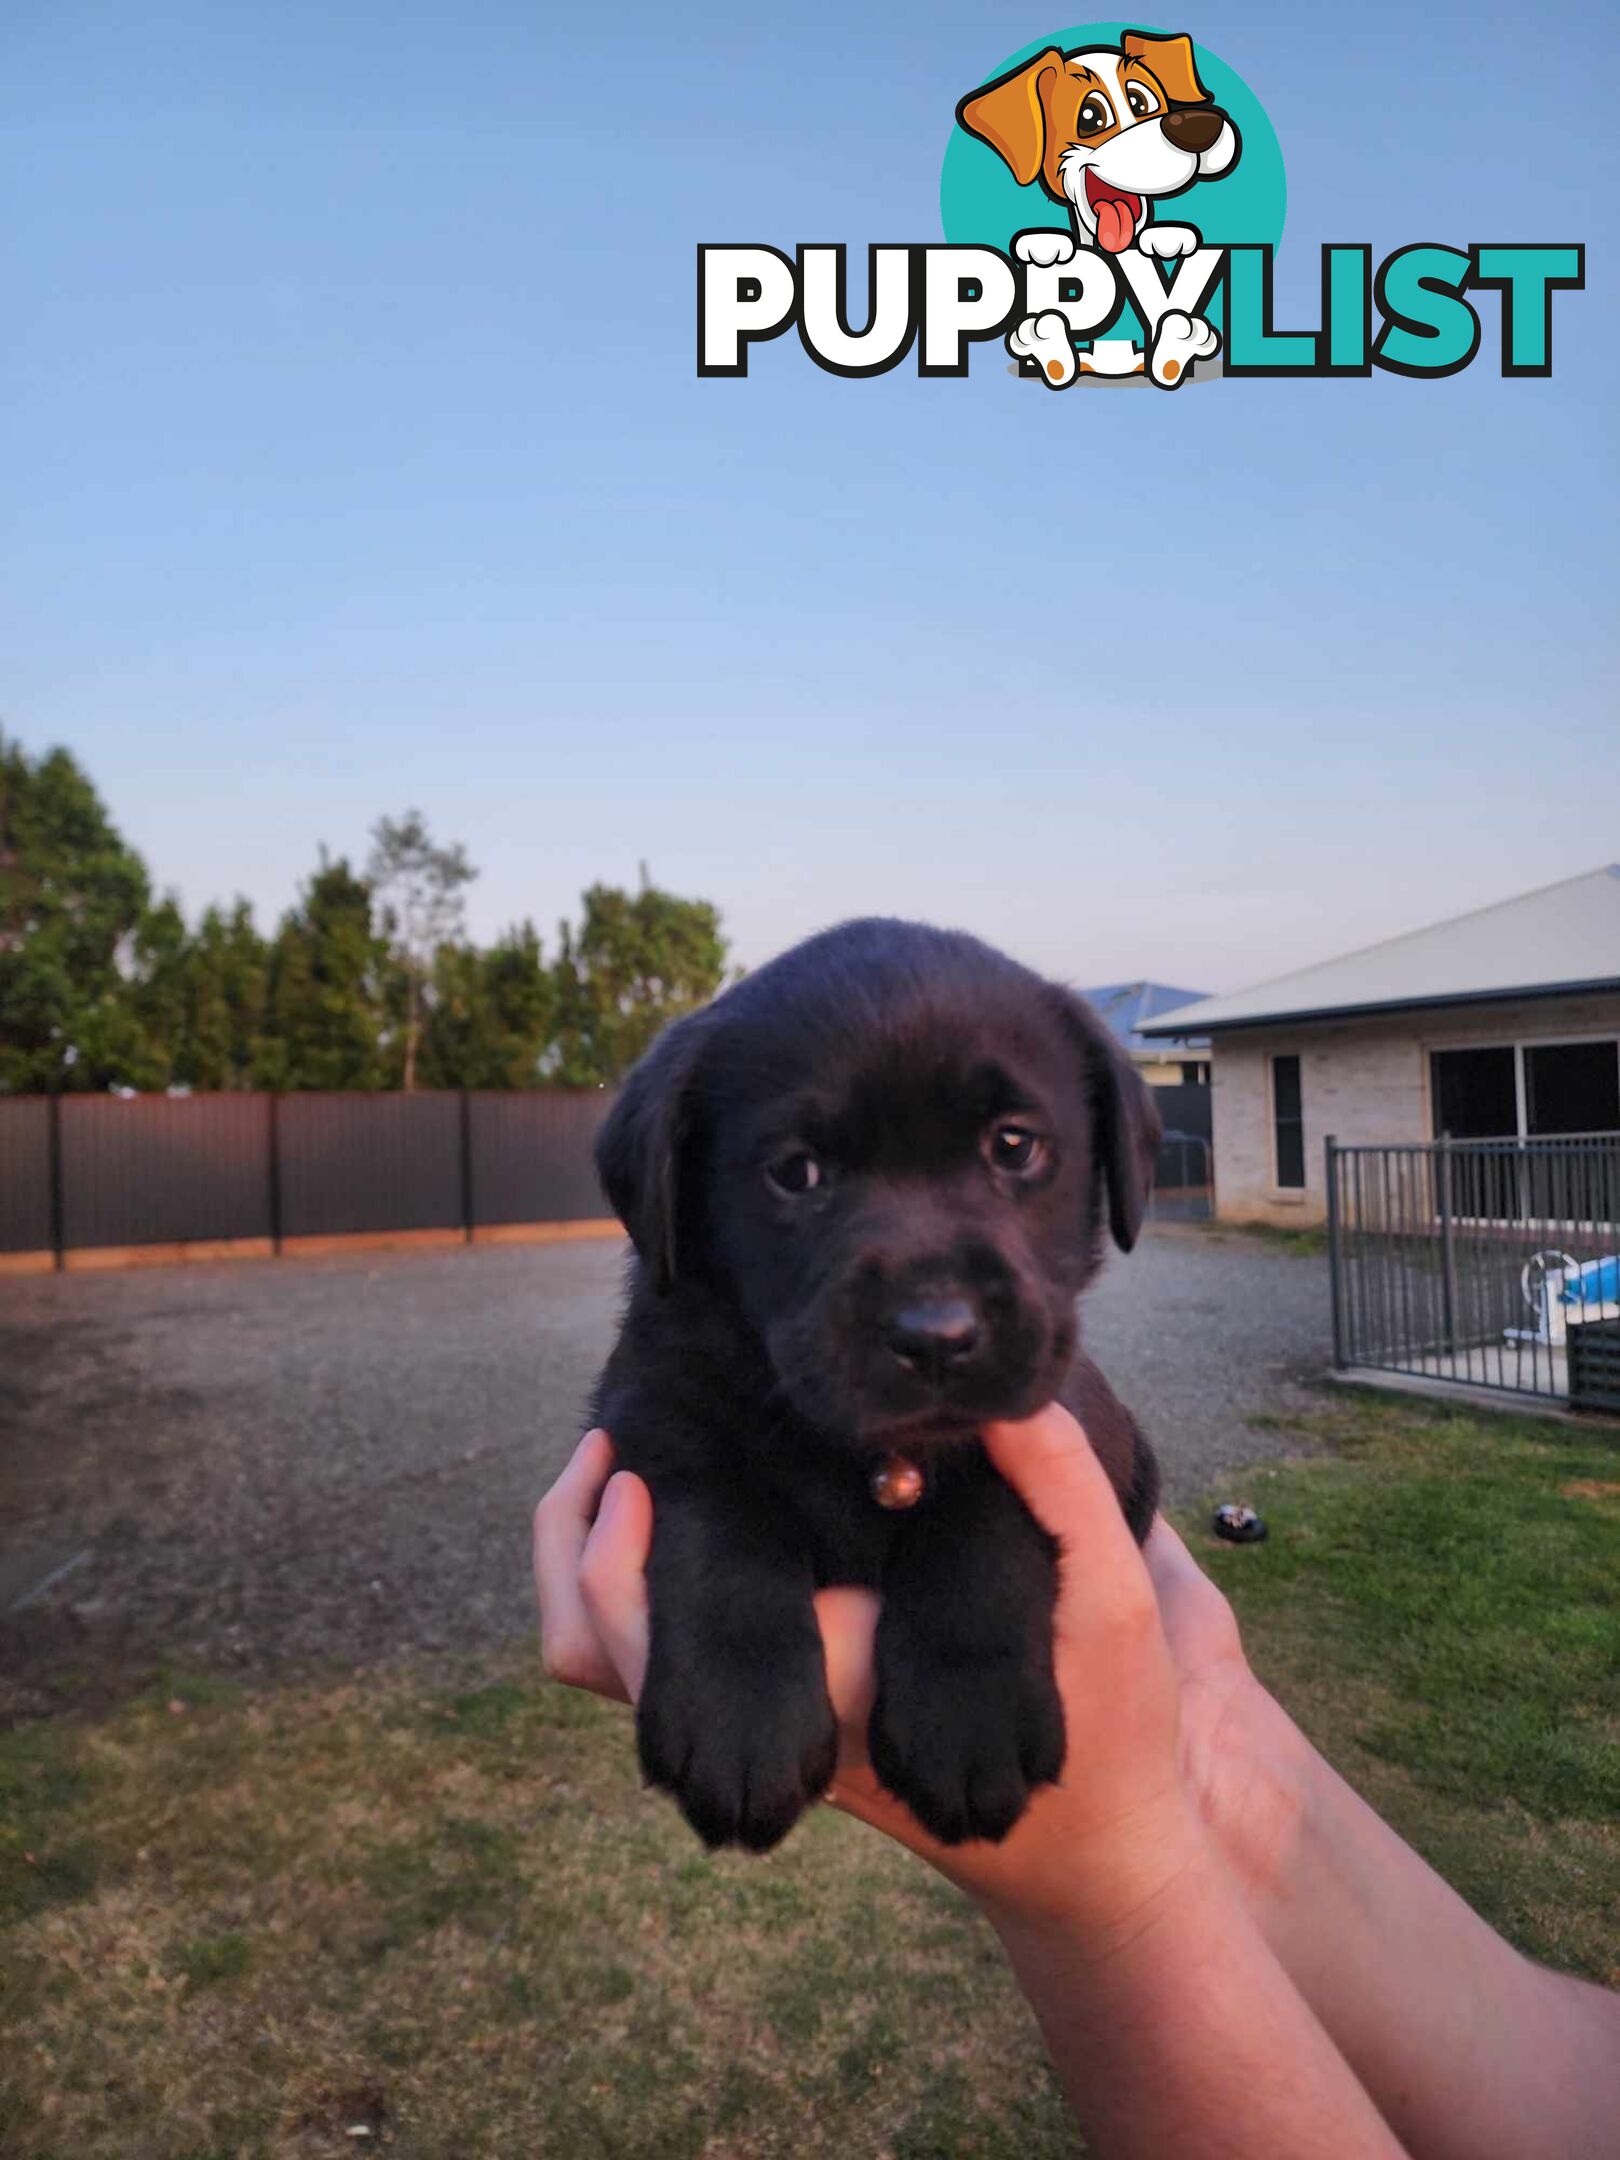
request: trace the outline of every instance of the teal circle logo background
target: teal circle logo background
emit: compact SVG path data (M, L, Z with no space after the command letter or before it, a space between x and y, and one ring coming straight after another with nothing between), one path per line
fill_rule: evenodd
M1187 222L1211 245L1278 244L1286 215L1286 177L1280 145L1261 104L1233 69L1194 39L1197 72L1217 105L1230 115L1242 140L1237 166L1216 179L1199 181L1180 195L1165 199L1159 222ZM995 151L954 124L946 148L941 179L941 214L945 238L949 243L986 245L1006 252L1018 230L1048 226L1072 232L1071 216L1036 183L1022 189ZM1127 29L1165 35L1133 19L1085 23L1033 40L976 79L963 82L958 96L966 95L1053 46L1065 52L1118 45Z

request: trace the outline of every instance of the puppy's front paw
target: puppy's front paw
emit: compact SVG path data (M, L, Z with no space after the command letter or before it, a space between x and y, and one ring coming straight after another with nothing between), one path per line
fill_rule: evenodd
M1050 388L1061 389L1073 381L1077 370L1074 348L1066 319L1059 311L1049 310L1036 317L1026 318L1007 335L1006 348L1015 359L1030 361Z
M1067 231L1041 228L1023 231L1014 236L1013 253L1018 261L1044 268L1057 266L1071 261L1076 251L1075 239Z
M1149 224L1140 233L1137 245L1144 254L1163 260L1172 260L1194 253L1202 243L1198 230L1189 226L1170 224L1159 225Z
M1066 1739L1061 1702L1049 1670L1009 1655L966 1664L930 1657L924 1645L895 1630L878 1644L878 1688L869 1730L869 1754L880 1780L940 1842L953 1845L975 1837L998 1842L1015 1826L1037 1786L1057 1781L1064 1762Z
M814 1657L790 1654L774 1662L763 1653L744 1670L700 1657L656 1658L650 1666L637 1713L638 1751L647 1782L673 1795L692 1828L710 1848L734 1844L762 1853L777 1844L830 1782L836 1762L837 1732L816 1640Z
M1202 318L1193 318L1178 310L1170 310L1162 316L1153 344L1150 366L1151 377L1161 388L1173 388L1186 377L1194 360L1212 358L1221 346L1218 332Z

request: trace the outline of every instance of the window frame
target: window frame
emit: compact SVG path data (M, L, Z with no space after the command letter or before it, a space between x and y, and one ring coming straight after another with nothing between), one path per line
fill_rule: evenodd
M1309 1153L1305 1141L1304 1061L1302 1052L1269 1052L1267 1056L1271 1190L1274 1195L1295 1199L1302 1198L1309 1190ZM1290 1060L1296 1068L1298 1103L1297 1117L1287 1121L1298 1126L1301 1175L1297 1183L1283 1181L1279 1146L1283 1122L1279 1112L1277 1089L1277 1067L1284 1060Z
M1429 1041L1424 1044L1424 1083L1427 1100L1427 1120L1431 1138L1437 1142L1445 1136L1438 1127L1438 1106L1434 1070L1434 1057L1449 1051L1510 1050L1514 1058L1515 1132L1500 1136L1503 1141L1527 1144L1536 1138L1528 1133L1528 1091L1525 1053L1529 1050L1595 1043L1612 1045L1620 1067L1620 1034L1609 1028L1558 1031L1554 1033L1517 1035L1505 1041L1501 1036Z

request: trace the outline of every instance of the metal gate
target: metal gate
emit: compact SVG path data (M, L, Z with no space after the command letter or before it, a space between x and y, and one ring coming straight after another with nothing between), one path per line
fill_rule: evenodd
M1620 1410L1620 1134L1519 1141L1448 1141L1406 1146L1343 1146L1327 1141L1327 1185L1335 1364L1491 1389L1583 1408Z

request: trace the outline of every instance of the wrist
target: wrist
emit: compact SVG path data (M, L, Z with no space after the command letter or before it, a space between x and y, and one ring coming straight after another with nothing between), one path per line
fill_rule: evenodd
M1272 1943L1296 1899L1313 1829L1322 1810L1325 1764L1273 1697L1248 1673L1240 1691L1222 1706L1220 1726L1202 1751L1204 1768L1191 1779L1193 1799L1204 1831L1252 1918Z
M1027 1865L999 1873L992 1883L964 1883L1015 1963L1024 1955L1042 1957L1057 1948L1063 1957L1106 1963L1151 1928L1189 1884L1203 1885L1219 1872L1219 1860L1185 1795L1177 1791L1157 1798L1105 1828L1070 1829L1057 1814L1062 1795L1053 1794L1052 1819Z

